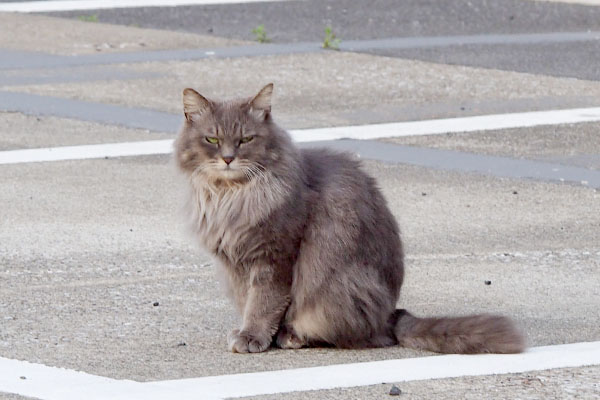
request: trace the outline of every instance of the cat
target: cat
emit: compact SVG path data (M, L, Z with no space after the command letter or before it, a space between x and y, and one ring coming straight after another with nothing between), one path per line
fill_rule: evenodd
M276 125L271 114L272 84L268 84L253 97L226 101L212 101L190 88L183 90L183 108L185 119L174 145L175 162L189 183L190 194L187 206L191 228L201 247L212 255L224 273L228 292L242 317L241 327L228 334L229 351L241 353L266 351L271 345L286 349L295 349L307 346L333 346L341 348L371 348L397 345L445 353L519 353L525 349L524 335L508 317L487 314L462 317L420 318L396 307L404 275L404 254L398 226L373 178L362 171L359 161L348 155L324 149L299 149L286 131Z

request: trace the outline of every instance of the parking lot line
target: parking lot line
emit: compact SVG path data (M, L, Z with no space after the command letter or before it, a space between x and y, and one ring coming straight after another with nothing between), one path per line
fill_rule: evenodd
M0 152L0 164L10 164L34 162L58 161L118 157L148 155L167 154L171 152L173 140L155 140L151 141L128 142L88 145L68 146L44 148L26 149L6 151Z
M417 136L439 134L482 131L516 128L521 128L545 125L554 125L596 121L600 121L600 107L586 108L558 110L513 113L439 119L394 123L389 123L361 126L336 127L316 129L310 129L291 131L294 138L298 142L332 140L343 138L354 139L374 139L390 137Z
M0 4L0 11L15 12L49 12L100 9L124 8L143 7L165 7L174 6L197 5L229 4L263 2L273 0L65 0L63 1L34 1L12 2L4 4ZM276 0L279 1L290 1L288 0Z
M600 107L595 108L587 108L489 115L480 116L366 125L294 130L289 131L296 142L313 142L343 139L352 139L365 140L382 138L468 132L530 127L544 125L553 125L600 121ZM172 140L157 140L151 141L130 142L45 148L10 150L0 152L0 164L9 164L52 161L161 154L169 154L172 148ZM169 118L175 117L168 114Z
M112 379L73 370L42 365L25 361L15 360L0 357L0 392L10 393L33 397L45 400L76 400L87 399L91 400L135 398L126 395L138 393L142 389L139 382Z
M584 342L531 348L523 354L500 355L496 354L474 355L446 355L334 365L294 369L140 383L135 381L111 379L81 372L4 358L0 358L0 391L35 397L45 400L100 399L156 400L173 398L182 399L220 399L313 390L321 390L364 386L395 382L515 373L561 368L567 368L600 365L600 342Z

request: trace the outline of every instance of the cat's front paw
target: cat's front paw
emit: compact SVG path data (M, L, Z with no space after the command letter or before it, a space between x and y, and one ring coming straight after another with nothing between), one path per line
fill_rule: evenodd
M254 335L248 332L237 330L239 329L233 329L228 336L228 346L229 350L235 353L256 353L266 351L271 343L271 337L266 335Z

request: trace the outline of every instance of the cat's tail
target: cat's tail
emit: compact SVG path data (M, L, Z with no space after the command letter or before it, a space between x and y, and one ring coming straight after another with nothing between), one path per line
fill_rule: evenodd
M511 319L506 317L486 314L461 317L419 318L414 316L405 310L396 310L394 316L396 320L394 331L400 346L443 353L465 354L482 353L521 353L526 347L524 334Z

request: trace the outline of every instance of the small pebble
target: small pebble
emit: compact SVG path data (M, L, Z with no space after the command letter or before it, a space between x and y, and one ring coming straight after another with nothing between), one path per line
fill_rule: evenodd
M490 280L486 280L484 281L485 285L491 285L491 281Z
M515 195L516 195L519 193L516 191L511 192Z
M394 384L390 390L389 395L392 396L399 396L401 393L401 389L396 386Z
M428 194L425 192L420 193L423 195L421 196L425 196Z
M153 305L154 306L156 307L159 306L159 302L154 302Z

